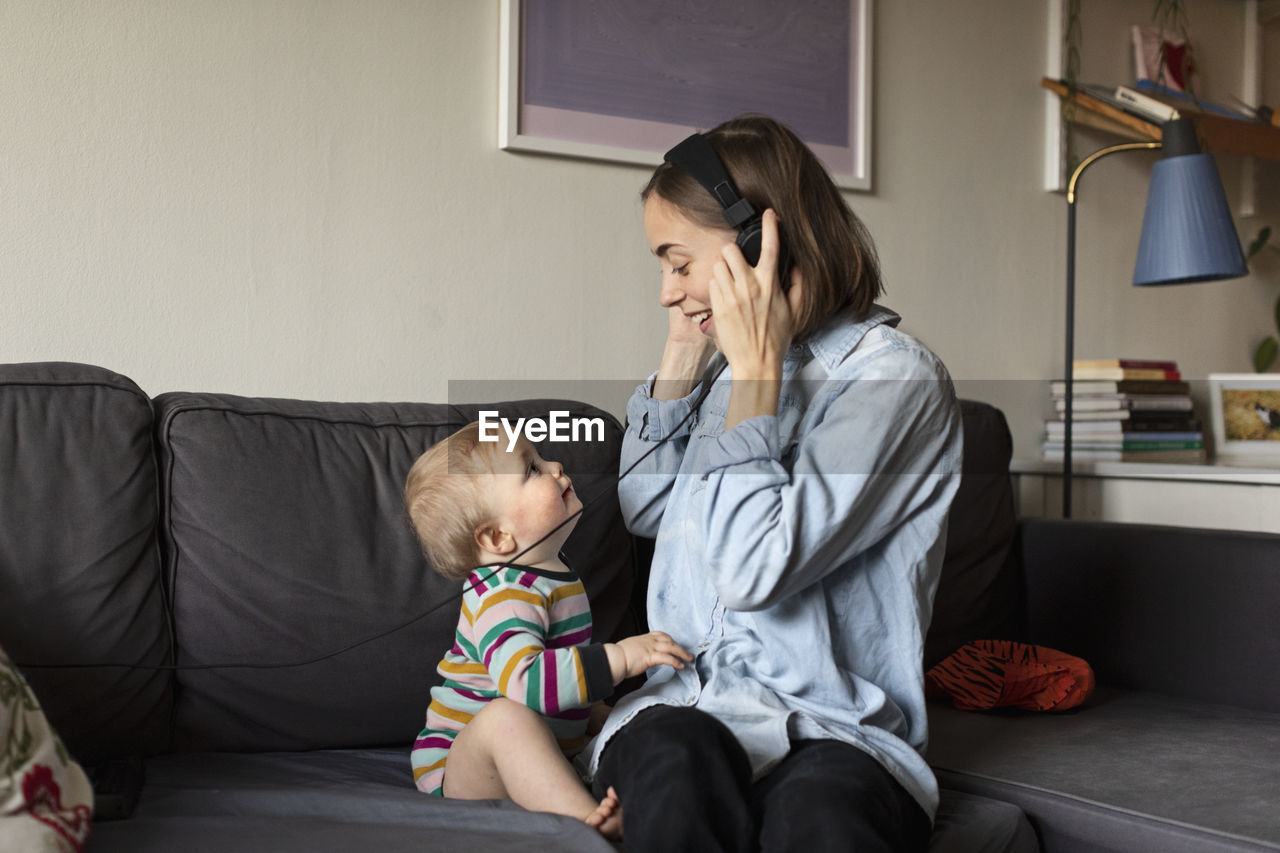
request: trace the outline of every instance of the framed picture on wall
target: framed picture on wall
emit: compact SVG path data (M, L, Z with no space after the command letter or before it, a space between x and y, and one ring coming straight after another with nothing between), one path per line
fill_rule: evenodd
M1209 392L1216 452L1220 456L1230 457L1249 456L1280 456L1280 374L1256 374L1209 374Z
M667 149L689 134L746 112L765 113L786 123L813 149L841 188L871 189L871 0L740 0L731 4L671 0L501 0L499 146L505 150L537 152L656 166Z

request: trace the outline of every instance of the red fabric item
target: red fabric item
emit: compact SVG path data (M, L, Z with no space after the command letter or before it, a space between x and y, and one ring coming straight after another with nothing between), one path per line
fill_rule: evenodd
M1163 44L1166 68L1177 88L1183 91L1189 91L1192 77L1196 70L1191 55L1189 43L1175 44L1165 41Z
M1078 706L1092 693L1095 685L1094 673L1088 663L1082 659L1050 648L1010 641L978 640L966 644L929 670L925 675L926 697L937 699L949 697L954 707L963 710L985 710L1001 707L1011 707L1037 711L1064 710Z

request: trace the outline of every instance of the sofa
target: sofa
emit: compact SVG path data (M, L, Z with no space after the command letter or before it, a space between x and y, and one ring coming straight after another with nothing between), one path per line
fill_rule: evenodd
M147 394L128 378L89 364L0 365L0 646L17 662L54 728L101 788L89 851L610 850L615 848L579 821L496 802L428 799L412 787L407 750L422 721L438 657L453 639L457 590L429 569L409 531L399 502L403 478L416 454L488 408L511 418L564 413L604 424L604 439L542 444L543 456L561 461L591 505L564 549L584 575L599 639L641 631L649 544L630 535L620 521L615 490L622 425L583 402L540 400L497 404L347 403L248 398L212 393ZM965 460L925 655L929 665L972 638L997 637L1041 641L1092 660L1102 687L1084 707L1062 715L961 713L935 704L929 753L943 788L931 851L1277 849L1278 736L1277 635L1262 619L1278 612L1280 537L1015 519L1008 428L998 409L964 400Z
M1085 704L1061 713L959 711L944 702L931 703L928 758L944 792L963 792L1020 806L1045 853L1156 851L1160 853L1280 850L1280 535L1079 520L1016 519L1008 466L1013 447L1004 417L991 407L962 400L966 444L962 484L951 511L947 554L925 653L926 668L971 638L1011 639L1068 652L1090 663L1098 686Z
M1280 850L1280 547L1280 535L1100 522L1026 519L1019 524L1013 563L1024 584L1025 641L1079 655L1091 664L1099 687L1084 705L1062 714L969 713L938 705L931 706L929 759L942 786L1014 803L1030 818L1044 851L1160 851L1164 853Z

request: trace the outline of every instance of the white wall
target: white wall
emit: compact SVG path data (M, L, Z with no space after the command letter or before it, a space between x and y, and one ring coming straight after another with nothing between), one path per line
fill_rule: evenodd
M326 399L446 399L453 379L639 380L657 361L666 320L656 304L658 269L644 247L636 195L647 169L503 152L496 148L498 0L94 0L9 0L0 14L0 361L72 360L96 363L127 374L149 392L195 390ZM1034 455L1046 379L1060 370L1066 203L1041 189L1042 95L1047 7L1041 0L879 0L875 6L874 193L848 195L878 239L889 288L885 302L965 380L992 380L982 392L1009 407L1022 454ZM1173 357L1195 378L1217 370L1247 370L1251 343L1269 331L1264 316L1276 294L1275 278L1153 291L1129 288L1150 156L1116 157L1091 169L1081 188L1078 355ZM1147 0L1085 0L1084 78L1105 82L1128 77L1127 24L1150 16ZM1189 0L1210 96L1239 92L1240 0ZM565 391L590 398L611 394L568 383ZM1082 151L1110 141L1095 135L1081 139ZM1238 165L1222 160L1230 191Z

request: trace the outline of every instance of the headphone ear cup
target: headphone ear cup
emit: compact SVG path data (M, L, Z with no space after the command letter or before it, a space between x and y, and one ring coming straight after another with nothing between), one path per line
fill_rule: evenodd
M736 242L748 264L754 267L759 261L762 245L762 225L759 219L755 218L746 223L739 232L736 238Z

